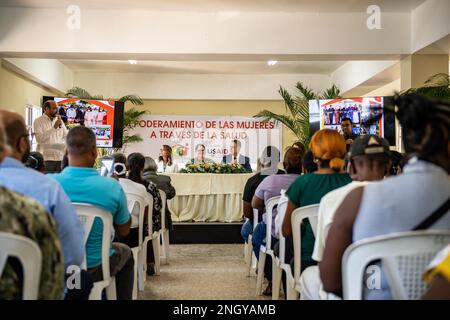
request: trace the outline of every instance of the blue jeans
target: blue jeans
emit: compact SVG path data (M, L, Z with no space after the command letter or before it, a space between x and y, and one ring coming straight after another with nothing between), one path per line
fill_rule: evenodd
M246 220L244 224L242 225L241 230L241 235L246 243L247 241L248 243L248 239L249 235L253 233L253 224L251 220Z
M259 253L261 245L265 245L266 229L266 224L262 221L258 223L253 232L252 242L253 248L253 250L257 259L259 259Z

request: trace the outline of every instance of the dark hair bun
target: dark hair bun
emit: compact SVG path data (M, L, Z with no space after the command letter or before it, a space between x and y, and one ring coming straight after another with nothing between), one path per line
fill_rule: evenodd
M433 107L431 101L417 94L412 93L410 94L402 95L398 95L394 97L394 102L398 109L397 113L397 117L400 123L403 128L407 128L413 130L420 130L424 129L426 125L429 118L430 109Z

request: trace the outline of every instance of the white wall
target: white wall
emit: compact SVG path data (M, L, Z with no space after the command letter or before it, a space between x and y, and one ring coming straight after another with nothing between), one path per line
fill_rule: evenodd
M43 86L48 87L63 93L72 87L74 78L72 71L56 59L38 59L16 58L4 58L4 65L8 68L38 83Z
M450 0L428 0L412 11L411 18L411 48L413 53L450 34L450 20L449 16L450 12Z
M194 75L186 74L150 74L128 73L100 73L76 72L74 79L74 85L84 88L93 94L101 94L107 97L119 97L126 94L137 94L144 99L168 99L191 100L281 100L278 91L280 85L285 86L291 93L296 93L295 84L299 81L303 81L315 90L322 90L330 86L330 78L325 75L309 75L297 74L275 75L260 74L252 75L229 75L219 74L215 75L199 74Z
M401 89L401 83L400 79L398 79L385 85L364 95L364 96L368 97L379 96L388 96L392 95L396 92L399 92Z
M114 53L130 60L130 54L147 54L147 60L151 60L150 54L178 53L183 54L193 53L212 54L341 54L397 54L410 52L410 12L402 13L382 12L381 30L368 30L367 25L368 14L364 11L348 13L336 12L307 13L297 12L290 13L276 12L237 12L233 14L210 12L174 12L164 11L89 9L81 7L81 29L71 31L65 24L69 17L64 8L48 9L14 8L2 7L0 11L0 52L63 53L82 53L87 57L94 53Z
M345 64L332 73L331 78L332 83L336 84L340 88L343 93L348 91L354 88L373 77L396 64L399 61L393 60L387 60L385 61L350 61Z

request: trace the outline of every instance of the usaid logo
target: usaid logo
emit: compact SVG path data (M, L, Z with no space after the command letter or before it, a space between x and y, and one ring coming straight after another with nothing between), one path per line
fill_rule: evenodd
M212 147L214 148L207 148L207 154L208 154L213 157L218 156L216 157L226 155L229 153L228 149L224 148L216 147Z

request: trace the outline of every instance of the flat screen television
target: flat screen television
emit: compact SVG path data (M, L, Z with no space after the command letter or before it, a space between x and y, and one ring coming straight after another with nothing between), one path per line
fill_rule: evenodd
M88 127L93 130L96 135L97 143L97 147L108 148L121 148L123 141L123 126L124 106L124 102L114 101L98 100L74 98L67 98L43 96L43 103L48 100L54 100L58 107L58 113L68 129L80 125Z
M341 120L348 117L352 122L353 126L353 133L358 135L371 134L375 134L383 137L387 139L391 146L395 146L395 116L393 112L392 97L385 97L380 96L376 97L366 97L348 98L315 100L309 100L310 137L320 129L327 128L336 130L342 133L341 128Z

